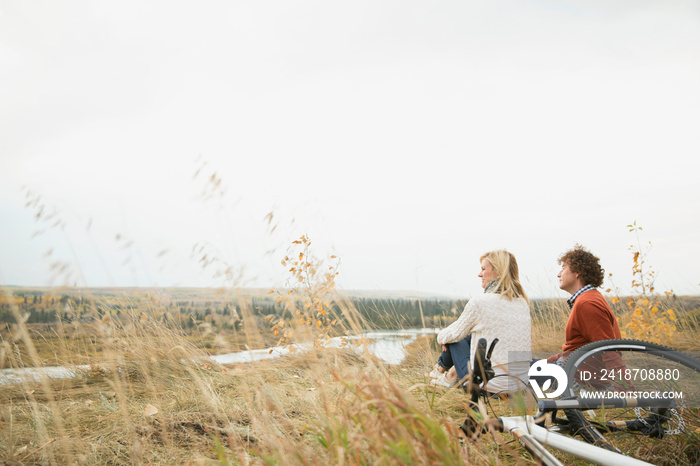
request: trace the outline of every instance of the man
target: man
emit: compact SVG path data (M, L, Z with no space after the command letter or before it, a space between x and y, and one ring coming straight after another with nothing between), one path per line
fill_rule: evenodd
M563 266L557 276L560 282L560 288L572 295L567 301L571 311L565 330L565 342L562 347L562 353L551 356L546 360L550 363L557 362L560 358L565 359L569 353L586 344L600 340L621 338L619 326L610 306L601 293L596 289L603 284L604 276L604 271L599 263L599 258L577 244L573 249L564 253L557 261Z

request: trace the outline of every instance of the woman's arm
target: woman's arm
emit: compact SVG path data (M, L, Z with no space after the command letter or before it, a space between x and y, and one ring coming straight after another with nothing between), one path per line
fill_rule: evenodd
M462 313L458 319L450 325L438 333L437 339L438 343L442 345L459 341L465 338L473 329L479 321L480 308L476 298L474 298L469 300Z

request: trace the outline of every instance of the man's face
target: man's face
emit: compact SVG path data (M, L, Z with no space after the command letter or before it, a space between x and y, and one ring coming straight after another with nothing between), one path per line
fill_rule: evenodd
M557 276L559 279L559 288L572 294L575 293L579 288L579 274L576 274L572 271L567 263L563 263L560 271Z

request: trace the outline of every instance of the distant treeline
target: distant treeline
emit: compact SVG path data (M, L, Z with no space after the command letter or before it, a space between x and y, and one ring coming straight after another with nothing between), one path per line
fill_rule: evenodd
M381 298L349 297L344 304L349 307L357 310L362 318L370 327L380 329L427 327L438 327L458 317L467 300L457 300L433 298L420 299L416 298ZM252 303L256 313L263 315L283 315L284 305L265 299L254 299ZM342 317L341 305L334 303L333 308L335 314Z
M11 323L16 321L13 305L27 323L42 323L86 321L102 318L106 313L116 316L125 311L150 312L156 307L184 329L189 329L206 322L216 327L227 328L241 328L242 305L262 322L268 316L286 316L284 303L278 303L276 297L269 295L248 297L242 300L213 296L155 299L147 293L132 292L124 295L115 293L91 295L78 292L56 295L39 290L13 290L11 296L0 294L0 322ZM354 308L370 327L380 329L427 327L443 327L456 319L461 313L467 300L436 298L416 298L394 297L389 298L349 297L341 304L333 303L333 311L341 317L341 308ZM533 299L530 306L533 316L543 316L569 310L563 299ZM700 297L673 297L675 310L696 322L700 316Z
M146 313L151 304L147 298L131 295L127 297L111 296L86 297L79 294L63 294L59 296L48 296L39 291L14 291L12 302L0 296L0 322L11 323L17 321L11 306L16 308L27 323L51 323L60 320L71 323L77 319L90 320L101 317L108 312L116 316L127 310L142 310ZM457 317L465 305L466 300L402 298L381 298L351 297L346 299L343 307L336 303L332 307L337 315L342 315L341 307L355 308L363 319L371 326L377 328L397 328L441 326ZM165 309L184 328L194 327L201 321L233 324L241 318L240 302L226 299L174 299L163 305ZM262 318L272 315L283 316L285 307L273 297L248 297L245 304L253 314Z
M36 291L23 291L13 293L13 302L8 301L5 297L0 298L0 322L16 322L15 314L12 311L12 305L16 306L21 316L25 318L27 323L49 323L57 321L59 317L67 319L70 313L60 309L65 309L70 301L74 307L79 301L82 305L82 298L65 295L58 297L52 297L44 296L42 292Z

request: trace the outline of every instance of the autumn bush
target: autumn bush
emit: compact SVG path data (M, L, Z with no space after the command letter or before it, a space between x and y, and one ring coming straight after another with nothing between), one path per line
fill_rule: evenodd
M629 247L632 254L632 281L631 286L632 296L620 297L618 292L610 298L611 303L618 316L620 328L623 338L636 339L673 346L677 331L676 320L677 322L676 312L669 304L670 299L673 295L673 291L667 291L662 295L658 294L654 286L656 274L647 262L646 257L651 244L650 242L643 247L638 234L643 230L636 222L628 226L630 232L635 233L636 243Z

